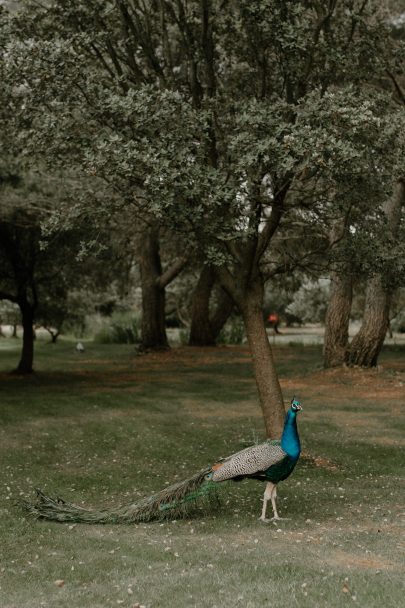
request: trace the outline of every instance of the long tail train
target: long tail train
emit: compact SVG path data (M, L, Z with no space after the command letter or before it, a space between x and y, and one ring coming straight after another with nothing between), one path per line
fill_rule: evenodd
M33 503L26 501L22 501L23 508L31 514L39 518L62 522L110 524L121 523L137 523L155 520L172 519L186 517L192 509L198 506L206 508L216 506L219 501L216 483L206 478L212 468L208 468L201 471L192 477L188 479L168 487L153 495L131 504L111 509L97 510L91 510L66 502L59 498L54 499L49 497L37 489L37 502Z

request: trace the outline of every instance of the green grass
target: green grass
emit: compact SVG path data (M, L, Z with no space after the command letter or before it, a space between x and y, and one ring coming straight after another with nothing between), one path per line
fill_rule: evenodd
M401 487L404 419L400 408L404 377L403 351L392 349L384 351L382 372L322 373L320 348L311 346L277 347L275 353L286 399L298 392L304 406L299 423L304 451L319 460L317 467L310 458L302 459L293 475L279 487L279 511L290 520L264 525L259 522L263 486L254 480L222 486L222 507L213 514L183 521L127 526L71 526L30 520L15 504L19 498L32 498L34 486L80 504L107 506L129 502L180 479L264 436L250 364L245 348L181 349L166 355L134 358L131 346L86 344L86 353L78 355L69 341L54 345L39 341L36 345L36 374L25 379L7 373L17 361L19 341L0 339L0 459L1 465L0 528L0 607L5 608L104 608L115 606L131 607L139 603L149 608L322 607L361 606L365 608L402 606L404 571L400 537ZM54 582L64 580L62 588Z

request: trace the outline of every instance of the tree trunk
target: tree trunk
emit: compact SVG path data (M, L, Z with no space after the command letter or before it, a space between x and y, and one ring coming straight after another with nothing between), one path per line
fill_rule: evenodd
M215 345L215 340L210 321L210 300L212 291L215 281L215 276L212 270L209 266L204 266L199 278L193 297L191 316L191 323L189 341L189 346L206 346Z
M365 307L362 324L360 330L354 338L348 350L346 357L346 361L348 365L352 366L356 365L366 367L372 367L377 365L378 357L384 342L385 337L388 329L391 295L384 286L381 275L376 275L369 280L367 285Z
M378 360L389 325L389 312L394 288L389 276L379 274L371 277L367 283L365 306L362 325L359 331L351 343L346 356L347 365L354 366L373 367L377 365ZM405 180L401 179L397 183L392 197L383 205L388 229L392 236L396 238L399 228L402 207L405 202Z
M25 300L18 303L21 311L23 331L23 346L20 361L15 371L21 374L28 374L33 372L34 342L34 332L33 328L34 316L34 307L26 300Z
M140 257L140 267L142 291L142 312L141 335L141 350L163 350L169 348L165 326L165 288L161 287L159 281L162 271L159 249L159 236L157 228L152 227L146 230Z
M253 367L266 429L266 433L269 438L280 438L283 430L285 415L282 393L274 363L272 352L268 338L262 313L263 303L263 285L259 283L252 285L245 291L243 301L239 303L243 318L253 363Z
M351 275L333 272L331 278L331 290L325 323L324 350L323 348L325 368L340 366L344 364L346 351L348 343L348 333L353 291L353 283Z
M58 330L54 332L51 328L45 327L44 328L50 335L51 339L51 343L54 344L56 343L59 336L60 335L60 331Z
M213 315L209 314L212 307L212 298L213 288L216 281L216 277L212 268L205 266L202 271L194 293L193 298L189 344L191 346L210 346L215 345L220 332L230 315L234 306L233 301L230 296L218 285L217 304Z
M232 299L225 291L222 287L218 286L219 291L217 304L216 309L211 319L211 330L216 341L220 333L226 322L230 316L233 310L235 305Z

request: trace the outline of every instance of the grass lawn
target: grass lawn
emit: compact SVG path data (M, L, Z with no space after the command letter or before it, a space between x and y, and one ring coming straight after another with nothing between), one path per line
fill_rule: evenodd
M187 520L127 526L67 525L27 519L16 503L19 498L33 498L34 486L80 504L106 507L133 501L177 480L190 476L202 467L263 438L263 428L247 349L239 347L200 350L181 347L168 353L133 358L131 347L87 344L83 355L76 354L72 341L53 345L37 340L36 374L25 379L7 373L18 360L19 341L0 339L0 434L1 489L0 504L0 608L106 608L112 606L158 608L240 608L403 607L405 571L400 519L403 510L404 416L405 351L387 348L381 359L383 368L377 371L345 370L322 372L320 348L311 346L278 346L275 354L286 400L298 394L304 406L298 423L305 455L290 478L279 486L279 512L290 519L265 525L258 521L264 485L256 481L222 484L222 506L214 513Z

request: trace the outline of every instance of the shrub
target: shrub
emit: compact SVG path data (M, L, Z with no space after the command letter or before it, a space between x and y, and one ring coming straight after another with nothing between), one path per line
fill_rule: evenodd
M104 327L103 327L94 335L94 341L100 344L134 344L138 342L138 322L136 318L129 313L114 313L108 320Z
M245 335L244 325L241 317L232 317L226 324L221 331L217 340L217 344L224 344L235 345L240 344L244 341Z

